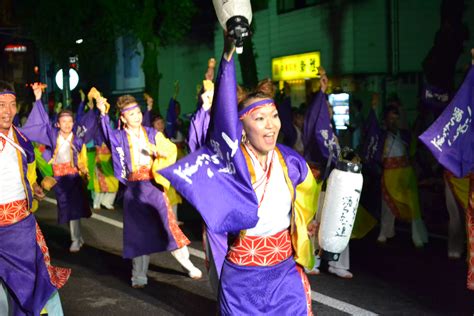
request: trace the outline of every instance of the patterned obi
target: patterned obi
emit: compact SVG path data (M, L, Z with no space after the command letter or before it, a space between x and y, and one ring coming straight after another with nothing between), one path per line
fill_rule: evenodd
M289 230L284 230L271 236L239 236L232 245L227 255L227 260L237 265L246 266L273 266L283 261L292 256L293 252Z
M151 169L147 166L139 166L141 167L137 170L130 173L128 177L128 181L134 182L135 181L148 181L153 179L151 172Z
M22 220L27 217L30 213L28 209L28 204L26 199L20 200L4 204L0 204L0 226L7 226L18 222Z
M76 167L71 166L71 163L69 162L65 162L67 163L54 164L52 165L53 171L54 176L57 177L69 175L74 175L78 173L78 171Z
M390 169L405 168L410 166L411 165L409 160L408 157L404 156L400 156L398 157L392 157L384 158L383 161L383 168L386 169Z

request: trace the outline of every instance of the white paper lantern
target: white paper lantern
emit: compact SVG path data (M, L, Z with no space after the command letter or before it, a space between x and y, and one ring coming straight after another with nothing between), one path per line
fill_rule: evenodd
M243 42L244 38L250 35L250 24L252 20L252 10L250 0L213 0L214 7L219 21L222 27L227 31L229 35L235 39L236 51L239 54L243 52Z
M326 192L321 217L321 222L318 236L319 244L322 250L320 254L322 258L331 261L337 261L341 252L347 247L352 231L356 215L363 183L363 178L361 172L361 165L344 161L339 161L335 169L333 169L328 179Z

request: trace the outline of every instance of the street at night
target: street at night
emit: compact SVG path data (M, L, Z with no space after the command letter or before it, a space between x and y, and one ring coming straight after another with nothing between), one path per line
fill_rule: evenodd
M190 280L169 253L157 254L152 256L149 274L149 285L144 289L134 289L129 285L131 261L121 258L122 244L121 209L114 211L102 210L95 212L93 218L83 221L83 231L86 244L77 255L69 253L68 228L56 224L56 206L48 199L41 203L41 208L36 215L49 245L54 264L72 268L72 275L68 284L60 291L65 315L216 315L216 301L208 281L207 274L200 280ZM446 238L432 238L427 248L417 250L411 245L408 234L402 229L394 240L382 247L376 243L376 235L370 234L366 239L351 241L351 271L355 274L352 280L344 280L328 273L324 269L319 276L310 276L314 314L319 315L472 315L474 308L474 293L465 289L466 264L461 260L449 260L446 255ZM200 269L205 270L202 249L201 226L198 221L185 222L184 230L192 240L192 260Z
M435 315L474 316L474 0L0 0L0 316L210 315L215 316Z

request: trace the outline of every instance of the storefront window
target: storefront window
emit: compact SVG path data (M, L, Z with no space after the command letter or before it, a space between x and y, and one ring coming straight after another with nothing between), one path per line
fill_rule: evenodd
M124 54L124 78L135 78L139 76L139 72L141 63L140 55L137 48L137 40L133 37L129 35L123 37L124 50L123 48Z

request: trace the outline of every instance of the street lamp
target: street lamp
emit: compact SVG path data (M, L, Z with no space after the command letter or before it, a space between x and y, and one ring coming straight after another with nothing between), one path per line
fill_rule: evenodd
M73 91L75 87L77 87L79 80L79 76L76 70L72 68L69 68L69 89ZM63 90L64 85L63 82L63 69L59 69L55 76L55 81L57 85L60 90Z

